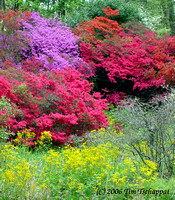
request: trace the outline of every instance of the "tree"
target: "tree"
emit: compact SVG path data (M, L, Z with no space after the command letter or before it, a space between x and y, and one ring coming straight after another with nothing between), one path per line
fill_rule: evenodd
M175 1L171 0L168 0L168 8L169 14L168 18L169 16L169 22L172 36L173 35L175 35Z
M5 2L5 0L1 0L0 9L1 11L1 9L4 10L6 9Z
M166 27L170 29L170 31L171 35L175 35L175 1L173 0L158 0L152 1L148 0L146 1L140 0L143 4L142 5L148 10L153 10L151 11L159 13L160 16L161 14L162 22ZM144 1L146 3L143 3ZM155 11L156 10L158 11Z
M119 24L125 23L131 20L141 20L140 15L137 8L136 3L130 2L128 2L128 3L122 0L107 0L109 1L103 0L91 0L87 1L79 1L79 4L77 1L77 4L73 6L69 13L66 13L65 17L61 20L63 21L70 26L73 27L77 26L77 24L82 24L80 23L88 19L94 19L97 15L97 17L100 16L105 17L105 15L102 10L103 8L107 8L108 6L114 10L119 9L120 12L118 13L121 14L117 16L113 16L113 20L114 18Z

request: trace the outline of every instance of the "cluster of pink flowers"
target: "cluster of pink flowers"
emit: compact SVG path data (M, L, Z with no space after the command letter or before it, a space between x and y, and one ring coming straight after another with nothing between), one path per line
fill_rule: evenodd
M64 143L72 135L81 135L86 131L99 128L108 124L108 122L104 114L104 109L107 109L107 105L105 100L101 99L101 95L98 93L90 94L92 88L92 84L85 80L82 74L75 69L71 68L67 68L66 70L53 70L50 72L37 74L20 69L12 68L0 71L0 98L4 96L9 99L14 107L14 116L8 117L6 121L10 129L16 132L25 128L29 129L35 132L38 138L42 131L50 131L53 137L53 143L58 145Z

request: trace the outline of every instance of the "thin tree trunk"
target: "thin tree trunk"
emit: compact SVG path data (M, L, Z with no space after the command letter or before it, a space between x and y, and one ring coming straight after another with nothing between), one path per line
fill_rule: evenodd
M65 9L66 6L65 1L62 1L61 6L62 9L61 14L63 17L65 14L66 7Z
M49 9L50 4L50 0L48 0L47 5L47 15L49 18L50 10L49 11L50 7Z
M55 0L52 0L52 12L54 17L55 15L56 11L55 13L56 9L55 4Z

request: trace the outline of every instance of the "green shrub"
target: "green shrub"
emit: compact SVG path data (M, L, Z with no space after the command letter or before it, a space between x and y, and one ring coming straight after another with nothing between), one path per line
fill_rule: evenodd
M10 103L8 99L6 99L3 95L0 100L0 142L5 142L12 133L9 131L8 130L8 125L7 121L8 117L13 116L13 114L12 105Z

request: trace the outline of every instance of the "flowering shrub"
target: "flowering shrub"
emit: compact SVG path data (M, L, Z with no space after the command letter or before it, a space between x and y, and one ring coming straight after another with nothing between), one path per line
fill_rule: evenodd
M55 69L64 69L68 66L69 67L80 68L79 72L80 71L86 74L85 71L89 70L88 65L80 58L78 45L77 43L78 39L72 32L68 26L62 24L58 17L54 19L48 18L50 19L43 18L39 16L39 13L32 12L32 13L25 12L23 13L9 10L7 11L0 11L0 21L4 30L0 35L0 40L2 40L0 47L2 50L0 53L0 67L5 69L6 65L6 61L10 61L18 68L22 67L24 69L28 71L38 72L39 71ZM83 66L83 71L81 70L81 66Z
M30 40L28 48L23 48L21 53L24 59L29 59L33 56L38 57L38 60L43 64L43 68L47 70L56 69L63 69L67 66L77 67L82 64L86 65L79 56L78 44L77 43L77 38L72 32L68 26L63 25L58 16L54 19L51 18L47 19L39 16L39 13L32 12L30 18L22 23L22 27L23 31L21 31L22 36L26 37Z
M37 146L37 150L43 149L46 150L50 149L53 143L51 142L53 141L52 137L53 137L51 133L48 131L43 131L45 132L41 132L41 137L35 142L35 146Z
M53 70L51 72L36 74L19 69L9 67L8 70L0 70L0 97L4 96L10 99L10 102L16 105L15 111L15 115L7 119L7 123L14 132L22 131L25 128L29 129L36 134L36 140L39 139L41 132L45 131L49 131L52 136L53 142L56 145L63 144L68 140L70 135L74 134L79 135L83 134L87 130L97 129L108 124L104 114L103 109L107 109L106 101L101 99L101 95L98 93L90 94L93 85L83 78L83 75L76 70L68 67L67 70L59 70L61 71Z
M139 88L141 90L150 87L154 86L159 87L164 83L164 79L160 77L161 78L156 79L156 69L158 68L156 65L157 61L152 58L152 54L147 54L149 53L144 47L145 43L141 41L141 39L137 37L124 39L119 36L115 38L109 39L106 41L93 47L88 48L91 44L86 45L85 43L81 43L80 50L81 48L83 59L85 56L85 60L92 64L94 68L100 67L104 68L107 73L109 79L112 83L116 83L115 77L126 80L128 79L134 82L133 89ZM92 54L90 56L89 50ZM131 41L128 43L128 39Z
M109 90L115 90L128 93L132 93L132 91L137 89L138 95L141 90L148 90L159 88L165 84L163 83L174 85L174 65L175 61L174 57L175 53L173 48L175 44L174 37L157 38L155 33L148 29L139 30L132 26L126 26L126 30L121 31L121 28L117 22L109 19L108 17L105 18L97 17L93 20L85 22L79 27L77 27L77 33L82 39L84 36L84 41L82 41L80 45L81 55L84 61L90 65L94 74L93 80L96 86L96 91L101 91L105 87ZM116 15L118 11L114 11L109 8L103 10L107 16ZM137 31L145 33L142 35L138 36ZM144 27L140 26L141 29Z
M52 144L52 136L50 132L48 131L41 132L41 136L35 141L36 134L29 129L24 129L23 131L17 132L16 137L16 138L12 140L13 144L20 146L33 147L35 146L36 147L35 150L45 149L43 150L45 150L50 148Z
M121 104L121 100L124 100L125 98L125 94L122 92L114 92L114 93L106 95L106 98L109 103L112 103L116 108L116 106Z
M109 7L108 6L105 10L103 7L103 12L105 13L106 17L96 17L92 20L88 20L82 23L81 22L81 26L76 27L74 32L82 39L86 39L84 40L93 43L97 43L107 37L108 38L112 36L117 34L118 32L122 30L121 26L116 22L118 21L111 20L110 17L111 15L115 16L119 15L118 12L120 10L113 10Z

